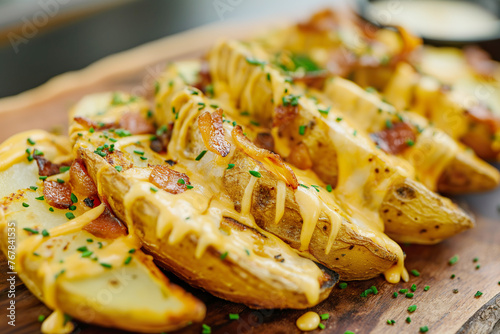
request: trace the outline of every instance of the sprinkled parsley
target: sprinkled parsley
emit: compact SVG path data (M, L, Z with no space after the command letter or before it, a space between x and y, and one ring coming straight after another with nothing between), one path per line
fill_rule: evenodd
M22 204L23 207L29 207L29 204L24 202Z
M453 265L457 263L459 259L459 256L458 255L454 255L448 262L449 265Z
M71 212L67 212L65 215L67 218L68 219L70 220L75 218L74 214Z
M69 170L70 170L70 166L61 166L59 170L60 170L61 173L63 173Z
M417 288L416 284L412 284L411 288L409 289L414 292L418 289Z
M42 232L42 236L45 237L46 237L50 236L50 233L45 229L43 229Z
M235 314L231 313L229 315L229 319L232 320L238 320L239 318L239 314Z
M410 306L409 306L407 310L408 310L408 312L412 313L416 311L417 307L417 305L412 305Z
M328 192L332 192L332 190L333 190L331 185L329 183L326 187L326 189Z
M430 286L425 286L424 289L424 291L428 291L430 288Z
M420 276L420 272L414 269L415 270L411 270L412 275L416 276L414 277L419 277Z
M419 331L422 333L428 332L429 329L428 326L422 326L424 327L420 327Z
M123 169L123 167L121 166L115 166L114 168L119 172L121 172Z
M321 320L328 320L329 318L329 314L327 313L322 314L320 316Z
M478 298L482 296L483 294L483 292L479 291L477 291L474 296L476 298Z
M299 133L300 135L304 135L305 133L306 126L305 125L301 125L300 127L299 125Z

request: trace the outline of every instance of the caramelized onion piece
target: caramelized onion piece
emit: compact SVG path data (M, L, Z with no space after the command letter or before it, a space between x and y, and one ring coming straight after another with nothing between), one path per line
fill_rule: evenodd
M70 207L73 203L71 199L71 188L68 184L64 183L60 183L56 181L44 181L44 187L43 191L44 197L47 203L52 206L61 209L66 209Z
M90 197L97 194L97 189L92 179L89 175L83 162L81 159L76 159L71 166L69 174L70 176L69 182L73 190L77 193L82 195L86 197Z
M156 186L172 194L179 194L187 190L187 185L190 185L189 177L185 174L174 170L165 165L156 165L149 177L149 182L153 183Z
M304 170L312 168L313 164L312 160L310 156L309 151L307 147L303 142L299 142L291 148L290 154L287 158L288 162L300 169Z
M298 186L298 182L296 177L291 168L284 163L280 156L267 150L257 147L244 135L241 126L236 126L232 131L232 137L237 147L241 149L245 153L254 159L262 163L266 169L284 181L295 190Z
M198 125L205 145L208 149L214 153L218 154L223 157L227 156L230 151L230 144L225 138L225 132L223 126L222 112L223 112L221 108L219 108L211 113L207 111L200 115L198 119Z
M391 128L387 129L374 133L370 134L370 136L379 147L386 152L392 154L400 154L407 148L413 144L416 138L415 131L413 126L405 122L399 122L393 124Z
M289 106L280 105L275 108L275 111L273 119L273 127L279 127L282 125L293 122L294 118L298 115L298 106L293 106L289 105Z
M154 133L155 129L152 123L151 123L140 114L136 112L128 112L123 114L119 122L119 127L129 131L132 135L147 134Z
M111 239L115 239L122 236L126 236L128 232L126 227L119 219L115 217L113 213L106 207L102 214L96 219L84 226L83 229L84 230L99 238Z
M64 166L69 166L70 164L71 163L55 164L48 160L43 157L38 155L34 155L33 157L36 161L38 166L39 171L39 175L44 176L50 176L55 175L60 173L60 168Z

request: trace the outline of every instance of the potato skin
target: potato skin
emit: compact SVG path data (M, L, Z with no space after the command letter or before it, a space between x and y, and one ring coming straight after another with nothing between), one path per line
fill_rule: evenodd
M399 178L390 187L379 210L380 215L384 219L386 228L385 233L398 242L408 242L424 244L434 244L465 230L475 226L474 220L462 210L458 210L456 205L447 198L442 197L434 193L430 192L421 184L408 178Z
M278 279L264 280L245 268L237 261L233 261L229 255L223 262L220 258L221 253L210 245L199 259L195 258L195 251L197 244L197 238L192 234L187 236L182 242L171 244L167 243L168 235L158 239L156 232L156 227L159 210L156 206L145 199L139 199L133 203L131 210L134 223L133 229L143 243L145 250L153 255L156 261L166 268L192 285L203 289L219 297L235 302L239 302L257 308L292 308L301 309L314 306L307 301L304 292L286 288ZM102 193L118 217L125 221L124 197L131 186L131 182L124 177L97 155L86 149L80 148L79 153L85 162L90 175L100 186ZM330 293L334 285L339 279L338 275L328 270L323 270L322 276L318 278L322 287L319 301L324 300ZM225 225L230 226L231 230L237 232L242 226L235 227L235 223L225 221ZM242 233L254 233L256 238L262 237L258 232L250 228L246 228ZM239 261L247 261L246 266L255 266L250 259L243 258ZM269 241L263 240L263 247ZM95 179L98 174L100 179Z
M331 227L330 222L326 215L321 214L313 234L308 250L311 256L327 267L339 273L343 280L363 280L375 277L388 269L397 262L397 255L377 244L370 239L360 235L350 228L350 223L344 218L339 232L330 252L326 255L325 251ZM287 188L284 215L280 222L275 223L277 177L261 167L261 178L259 178L254 189L252 200L251 212L256 222L261 228L278 236L292 247L298 249L300 245L300 238L303 221L297 204L295 200L293 191ZM253 170L257 163L245 154L237 150L232 161L236 167L225 171L224 180L225 188L235 203L235 208L239 210L245 187L251 177L247 170Z

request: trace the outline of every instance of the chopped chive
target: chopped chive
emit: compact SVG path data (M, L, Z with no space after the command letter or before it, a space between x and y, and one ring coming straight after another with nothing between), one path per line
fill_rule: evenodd
M134 150L133 152L136 154L140 155L144 155L144 151Z
M45 237L46 237L50 236L50 233L45 229L43 229L42 232L42 236Z
M185 185L185 180L181 178L179 179L178 179L177 183L181 185Z
M319 323L318 326L321 330L325 329L325 325L321 323Z
M35 191L39 188L35 186L30 186L30 189Z
M306 126L305 125L301 125L300 127L299 125L299 133L300 135L304 135L305 133Z
M357 130L354 130L353 135L354 136L358 135L357 134Z
M449 265L453 265L457 263L459 259L459 256L457 255L455 255L451 258L450 259L448 263Z
M259 60L247 57L246 59L247 63L248 63L252 65L258 65L263 66L267 63L264 61L259 61Z
M47 178L47 176L39 176L39 179L42 180L46 180Z
M131 254L135 253L137 251L135 250L137 249L133 248L129 250L128 253Z
M150 190L154 192L158 192L158 189L154 187L150 187Z
M63 173L69 170L70 170L71 167L69 166L61 166L59 169L61 173Z
M36 144L37 143L30 138L27 138L27 140L28 144L32 146Z
M250 120L250 123L255 126L260 126L260 123L254 120Z
M225 169L229 170L235 167L235 164L230 164L232 163L228 164L228 167Z
M477 257L473 259L473 262L478 262L479 259Z
M239 113L241 114L239 115L244 116L248 116L251 114L247 111L243 111Z
M420 327L419 331L421 332L419 333L424 333L428 332L429 329L428 326L422 326L424 327Z
M411 323L411 318L409 317L407 317L406 320L407 323Z
M372 93L376 93L377 91L375 88L370 86L371 87L368 87L364 90L367 92Z
M44 200L44 196L42 195L43 196L35 197L36 201L37 200L43 201Z
M122 166L116 166L114 167L116 171L117 170L119 172L120 172L124 169L123 168Z
M407 146L412 147L410 146L414 146L415 143L414 142L412 139L408 139L406 142Z
M271 78L270 73L267 73L266 76L267 81L271 81Z
M299 183L299 187L300 186L304 188L309 189L309 187L301 183Z
M45 316L43 315L39 315L38 317L38 321L41 322L43 322L45 320Z
M322 314L320 316L321 320L325 320L329 319L329 314L327 313Z
M88 248L86 246L82 246L78 248L77 247L77 251L82 252L88 251Z
M457 276L454 274L453 274L449 277L452 279L453 279Z
M336 120L338 122L340 122L344 119L341 117L337 117Z
M205 324L202 324L202 334L211 334L211 327Z
M131 262L132 258L132 256L129 256L125 259L124 264L127 265Z
M29 207L29 204L24 202L22 204L23 207Z
M388 119L385 124L387 129L391 129L393 126L392 121Z
M100 265L104 267L109 269L112 268L112 265L107 263L100 263Z
M38 231L34 229L28 228L24 228L22 229L32 234L39 234L39 231Z
M339 288L342 289L343 289L347 288L348 284L349 283L343 282L339 284Z
M326 187L326 189L328 192L332 192L332 190L333 190L331 185L329 183Z
M396 292L395 293L394 291L393 296L395 299L398 295L398 293Z
M148 158L141 156L140 159L144 161L148 159Z
M42 156L45 154L41 151L37 149L35 149L33 153L33 155Z
M65 182L65 181L59 178L57 178L56 181L61 184L64 184Z
M414 294L412 293L408 293L404 296L406 296L406 298L413 298L414 296Z
M245 249L246 254L249 256L250 256L250 251L247 249ZM500 282L499 283L500 285Z
M413 284L410 289L410 290L414 292L418 289L417 288L416 284Z
M95 130L92 126L89 130L90 133L94 133L95 131Z
M475 295L473 296L477 298L482 296L484 294L480 291L477 291Z
M310 185L318 192L320 192L319 186L315 185Z
M225 252L220 255L220 259L223 260L225 260L226 256L227 258L228 252L227 251Z
M82 257L90 257L93 253L92 251L88 251L89 250L82 252L81 258Z
M203 150L195 159L197 161L201 160L207 152L207 150Z
M417 305L412 305L410 306L409 306L407 310L408 310L408 312L412 313L416 311L417 307Z
M214 104L210 104L210 107L216 109L219 107L218 105Z
M411 272L415 277L419 277L420 276L420 272L414 269L415 270L411 270Z
M370 288L375 296L376 295L378 294L378 290L375 286L371 286L371 288Z
M232 320L238 320L239 318L239 314L235 314L231 313L229 315L229 319Z
M408 289L400 289L399 292L401 294L406 294L408 291Z
M70 220L75 218L74 214L71 212L67 212L65 215L67 218L68 219Z
M249 173L253 176L259 178L261 177L261 173L257 172L259 171L250 170Z
M328 115L331 108L332 107L329 107L325 109L318 109L318 111L322 114Z
M93 239L89 238L85 240L88 242L91 243L93 242Z
M66 269L64 269L60 270L55 276L55 280L56 279L61 275L64 274L65 270Z
M428 291L430 288L430 286L425 286L424 289L424 291Z
M282 102L284 106L298 106L299 102L299 96L291 94L286 96L285 95L282 99Z
M75 194L71 193L71 200L73 203L77 203L78 201L78 199Z
M457 289L453 289L453 293L456 294L460 291Z
M54 212L55 211L53 207L51 207L50 206L49 211Z
M387 320L387 323L390 325L392 325L397 321L393 320Z
M98 241L100 242L96 242L98 243L98 247L100 250L103 246L102 242Z
M480 265L478 265L480 264L476 265L475 269L477 270L480 269Z

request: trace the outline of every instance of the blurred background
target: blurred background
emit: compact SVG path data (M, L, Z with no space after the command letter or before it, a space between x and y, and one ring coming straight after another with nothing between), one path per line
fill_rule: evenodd
M338 5L341 0L197 0L0 0L0 97L10 96L40 85L55 75L82 68L107 55L123 51L147 42L185 30L213 22L245 20L272 15L283 17L330 5Z

